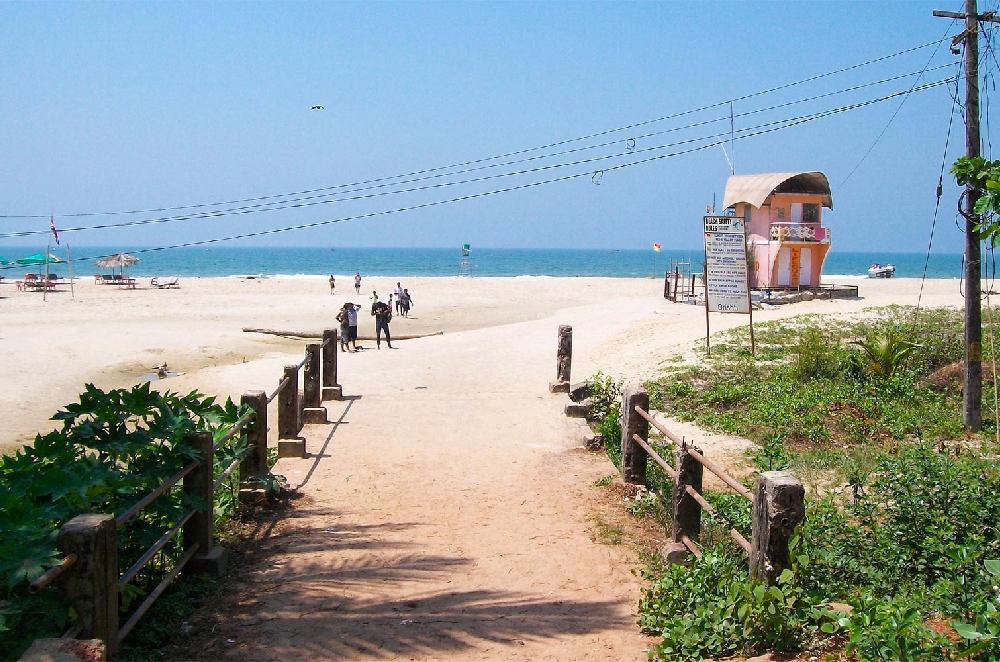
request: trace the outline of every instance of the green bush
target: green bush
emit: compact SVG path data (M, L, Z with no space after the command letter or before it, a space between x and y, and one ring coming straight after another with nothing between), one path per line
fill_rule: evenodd
M641 599L639 624L643 632L663 637L650 656L665 660L696 660L740 654L750 655L765 651L790 651L798 649L805 633L820 617L815 607L797 585L793 570L785 570L774 586L750 582L745 561L716 549L706 548L701 559L693 561L691 566L672 565L650 577Z
M34 637L60 635L71 613L52 587L34 596L27 592L28 583L57 562L56 536L61 525L78 514L90 512L121 513L197 456L184 441L185 434L209 430L217 440L231 428L232 424L248 411L228 402L222 407L195 391L185 396L151 391L147 383L133 388L104 392L88 384L78 403L70 404L52 418L62 422L62 429L36 437L34 444L0 459L0 570L0 647L17 655ZM118 530L119 561L122 568L133 562L174 523L186 509L205 505L186 502L180 489L176 487ZM177 539L138 574L123 594L122 609L129 610L129 599L154 587L180 554ZM227 449L225 457L233 458L242 446L238 439L234 449Z

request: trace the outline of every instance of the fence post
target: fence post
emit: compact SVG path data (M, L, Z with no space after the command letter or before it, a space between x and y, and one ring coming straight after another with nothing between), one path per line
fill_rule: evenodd
M278 395L278 457L305 457L305 440L298 436L300 412L299 401L298 366L294 365L285 366L282 381L288 380Z
M303 402L303 422L313 424L324 424L328 422L326 408L322 406L320 372L321 374L321 344L309 344L306 348L306 359L303 378L304 395Z
M560 325L558 329L557 360L556 380L549 383L549 389L551 393L556 393L563 392L568 393L570 389L570 378L572 358L572 326L566 325Z
M267 434L268 430L267 417L267 396L264 391L246 391L241 397L241 405L250 407L254 413L244 430L247 441L248 451L240 466L240 476L244 484L240 491L240 502L246 504L261 504L266 498L266 491L258 485L253 485L246 483L250 479L259 477L267 473Z
M665 299L670 299L670 284L669 277L670 273L668 269L664 276L664 290L663 295Z
M117 553L117 529L114 516L103 514L83 514L75 517L61 527L57 542L59 550L65 555L72 553L79 558L72 568L59 578L60 591L71 603L82 627L79 638L103 640L108 657L114 656L118 648L118 585L119 577Z
M678 289L680 277L679 274L679 267L675 266L674 272L673 293L673 302L676 303L678 296Z
M214 500L213 441L211 433L205 432L187 434L184 439L197 453L199 458L198 466L183 478L183 491L186 502L194 505L198 509L183 527L183 541L185 549L196 543L200 546L198 551L185 567L184 571L190 573L209 573L219 577L224 573L226 556L223 547L213 547L214 516L213 511Z
M623 388L621 418L621 469L624 482L646 486L646 476L647 452L633 440L633 435L637 435L645 441L648 440L648 422L635 411L636 406L648 412L649 408L649 397L646 391L629 384Z
M685 535L693 540L697 538L701 530L701 507L686 490L685 486L690 486L701 495L703 484L703 466L686 451L688 447L686 443L675 452L677 476L674 483L672 496L673 510L672 539L679 543ZM694 450L700 450L693 446Z
M322 370L322 400L342 400L342 388L339 384L338 379L338 331L328 329L323 331Z
M789 472L771 471L761 473L754 495L752 521L752 538L750 558L750 570L752 578L772 583L789 564L788 542L796 527L804 518L804 488L801 482Z

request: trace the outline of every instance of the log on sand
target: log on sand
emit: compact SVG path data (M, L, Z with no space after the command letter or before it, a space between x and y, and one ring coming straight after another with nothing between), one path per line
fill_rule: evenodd
M293 331L279 330L263 328L244 327L241 331L246 332L259 333L286 337L295 338L318 339L322 338L322 332ZM419 334L392 334L392 340L406 340L432 336L443 335L443 330L434 332ZM376 340L375 335L359 335L357 340Z

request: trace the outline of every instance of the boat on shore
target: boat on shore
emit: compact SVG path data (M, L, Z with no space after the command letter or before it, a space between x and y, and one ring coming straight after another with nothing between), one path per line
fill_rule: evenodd
M868 278L891 278L896 269L894 265L888 264L873 263L871 267L867 270Z

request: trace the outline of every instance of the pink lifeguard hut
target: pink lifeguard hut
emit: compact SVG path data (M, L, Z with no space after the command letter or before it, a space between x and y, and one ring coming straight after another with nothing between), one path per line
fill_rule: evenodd
M818 286L825 258L831 246L831 231L822 225L822 208L833 208L829 181L823 172L768 173L731 176L727 182L723 203L725 209L732 208L736 216L744 218L747 229L750 287L756 289L794 289Z

